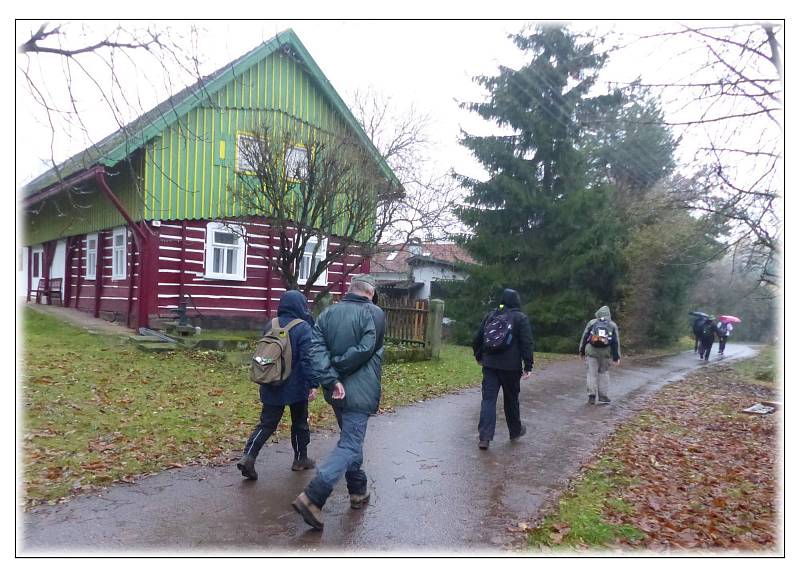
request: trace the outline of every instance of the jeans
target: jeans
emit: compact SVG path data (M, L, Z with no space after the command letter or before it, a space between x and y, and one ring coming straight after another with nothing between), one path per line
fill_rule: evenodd
M519 395L522 370L505 370L483 367L482 398L478 429L480 441L491 441L494 437L496 422L496 405L500 387L503 391L503 402L505 415L510 437L515 438L520 434L522 427L520 416Z
M361 468L363 461L363 446L369 417L368 413L342 410L334 405L334 411L340 430L340 437L336 446L324 461L317 466L317 474L305 489L306 494L312 503L321 509L337 483L344 474L347 483L348 493L353 494L365 494L367 489L367 478L365 473Z
M263 404L260 421L248 439L244 450L245 454L257 457L266 440L274 433L282 417L285 406L279 406ZM308 421L308 401L301 401L289 405L291 416L291 441L296 459L307 457L307 447L310 441L310 431Z
M610 359L606 357L595 357L587 355L586 361L587 367L587 391L589 395L594 395L598 398L600 397L607 398L610 381L610 376L609 372L610 364Z

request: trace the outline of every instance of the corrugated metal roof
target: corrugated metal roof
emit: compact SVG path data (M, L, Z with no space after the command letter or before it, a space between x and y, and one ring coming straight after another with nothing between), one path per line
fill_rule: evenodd
M400 182L375 147L342 99L322 72L292 29L287 29L235 60L167 99L129 124L34 179L22 188L23 196L28 196L44 189L78 172L96 165L111 167L119 163L159 134L167 127L194 108L202 104L211 105L211 95L233 79L238 71L244 71L258 60L279 49L291 49L298 60L303 63L336 110L359 137L370 152L388 180L400 188Z

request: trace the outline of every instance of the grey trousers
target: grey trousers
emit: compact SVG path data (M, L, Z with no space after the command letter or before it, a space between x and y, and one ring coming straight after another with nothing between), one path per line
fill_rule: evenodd
M587 367L587 393L596 395L596 397L608 397L608 391L610 379L609 369L611 359L606 357L595 357L587 355L586 361Z

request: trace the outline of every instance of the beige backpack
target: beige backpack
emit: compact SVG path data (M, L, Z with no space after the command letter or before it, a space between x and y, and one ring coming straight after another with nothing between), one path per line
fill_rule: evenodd
M251 360L250 378L253 382L261 384L280 384L287 380L291 373L292 367L292 350L289 332L293 327L303 322L303 319L294 319L284 328L280 327L278 318L274 318L270 329L259 341L255 352Z

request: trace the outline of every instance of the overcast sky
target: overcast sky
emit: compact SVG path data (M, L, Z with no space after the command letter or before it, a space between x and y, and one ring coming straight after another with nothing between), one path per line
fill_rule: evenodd
M338 92L347 102L355 91L374 90L391 99L394 108L401 112L410 107L430 116L429 136L436 147L430 152L430 165L441 172L453 167L462 174L481 175L481 169L457 142L460 131L489 132L493 129L472 114L458 107L458 102L483 99L484 94L472 77L496 73L498 65L520 67L526 59L507 36L535 23L531 21L236 21L156 22L155 27L168 27L190 54L198 54L201 74L208 74L285 29L293 28ZM698 53L683 53L684 47L660 41L641 42L612 54L601 79L624 82L640 76L647 82L686 80L698 65ZM50 155L52 133L43 108L32 99L23 76L17 73L17 187L44 171ZM58 162L118 129L108 107L99 102L97 90L73 68L74 86L88 137L76 127L59 133L53 146L53 156ZM163 81L152 81L162 73L160 65L144 57L137 61L137 70L120 76L120 84L126 88L127 96L136 95L137 107L130 111L130 118L156 104L191 81L171 67L169 91ZM575 21L571 26L576 30L612 33L612 40L629 42L633 35L676 28L676 22L645 22ZM51 55L35 55L31 69L59 107L67 108L65 72L59 59ZM80 33L90 41L117 23L95 21L64 26L71 35L66 41L81 42ZM38 21L17 21L17 43L23 42L38 25ZM189 29L193 24L199 32L196 47L192 47ZM679 117L675 104L666 103L667 112L675 118ZM101 84L109 84L107 72L96 74ZM128 22L123 25L132 28L153 23ZM691 139L684 147L683 157L693 147ZM119 62L119 71L126 71L124 63ZM18 65L27 57L17 56Z

